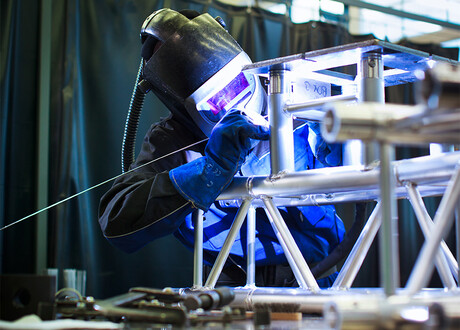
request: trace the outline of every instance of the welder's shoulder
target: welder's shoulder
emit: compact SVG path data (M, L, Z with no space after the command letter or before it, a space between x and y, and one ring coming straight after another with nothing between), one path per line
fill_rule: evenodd
M171 117L166 117L155 123L151 125L146 135L148 137L155 137L159 138L164 137L162 138L168 137L172 139L180 139L180 140L184 139L191 140L193 132L187 127Z

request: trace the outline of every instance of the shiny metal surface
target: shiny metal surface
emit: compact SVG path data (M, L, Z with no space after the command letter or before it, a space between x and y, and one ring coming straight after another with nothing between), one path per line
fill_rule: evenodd
M313 72L321 74L325 81L333 81L337 76L335 71L329 71L333 68L341 67L349 65L355 65L363 53L377 51L382 52L383 62L386 69L384 73L385 87L416 81L418 79L414 73L417 70L425 71L429 68L432 61L438 61L456 64L456 61L425 52L375 39L360 42L306 52L288 56L262 61L244 66L242 70L247 70L255 74L264 75L268 74L270 67L277 65L283 65L290 70L304 73ZM354 80L353 75L342 74L341 76L344 82Z
M217 199L222 200L240 199L246 197L268 196L273 197L288 197L305 196L311 194L321 194L347 192L351 193L366 190L379 189L379 167L369 169L353 166L339 166L341 167L323 168L291 173L283 173L278 176L271 176L235 177L232 183ZM446 183L454 172L456 164L460 158L460 151L432 156L426 156L396 161L394 163L394 174L398 186L407 180L420 185Z
M269 79L268 108L268 118L270 125L270 159L271 173L276 174L282 171L294 171L294 150L293 125L293 121L292 117L282 111L289 100L291 82L289 76L289 71L280 69L270 71Z
M448 317L456 318L460 316L451 306L460 304L458 292L458 264L449 249L443 246L442 239L453 221L453 213L459 209L459 176L457 168L460 161L460 151L394 161L394 145L427 145L431 143L458 143L457 124L458 110L426 112L424 106L384 105L385 87L417 81L420 77L417 72L428 71L435 61L458 66L458 62L409 48L376 40L361 42L277 58L247 65L243 69L251 73L268 77L270 81L270 115L276 138L271 141L272 170L269 176L235 177L232 183L218 198L223 206L240 206L243 199L252 198L252 207L265 209L271 219L275 231L286 236L280 238L301 287L296 289L284 288L257 288L249 278L247 287L236 289L235 306L242 306L250 310L258 304L294 304L302 313L323 313L325 325L331 328L352 328L356 326L386 327L412 320L406 311L417 310L426 317L423 326L435 324L433 320L442 316L433 304L438 304ZM333 287L329 289L311 290L310 277L301 275L303 258L295 253L283 227L283 220L276 212L278 206L320 205L353 202L358 201L377 201L377 205L343 266ZM348 144L350 140L370 142L377 152L372 155L364 148L360 148L360 157L356 157L356 149L343 150L349 159L344 166L296 172L289 166L279 164L291 161L289 152L283 155L285 145L290 149L291 141L281 146L282 134L283 120L290 116L323 122L321 126L338 127L338 132L329 142L340 141ZM395 204L397 198L410 198L415 211L424 222L422 230L429 233L405 288L399 288L399 260L397 236L397 209ZM352 288L353 282L379 230L382 286L378 288ZM290 79L287 75L328 83L342 94L294 103L288 96ZM427 219L421 200L421 196L443 196L434 220ZM445 287L438 290L425 288L436 261ZM332 109L343 109L340 115L333 116L324 110L326 104Z

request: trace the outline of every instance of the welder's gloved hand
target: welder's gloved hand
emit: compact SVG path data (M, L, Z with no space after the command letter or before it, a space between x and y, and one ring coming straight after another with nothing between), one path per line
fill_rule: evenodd
M308 125L310 129L310 133L308 137L308 140L315 156L318 160L326 166L336 166L341 165L342 161L342 145L337 143L333 144L328 144L322 137L320 131L320 124L316 122L309 122Z
M268 126L258 125L254 124L252 120L242 112L238 110L231 110L215 125L205 149L205 156L171 170L169 176L174 186L185 198L193 203L197 207L206 211L219 195L228 185L232 180L237 171L239 170L249 152L253 146L255 140L267 140L269 137L269 130Z

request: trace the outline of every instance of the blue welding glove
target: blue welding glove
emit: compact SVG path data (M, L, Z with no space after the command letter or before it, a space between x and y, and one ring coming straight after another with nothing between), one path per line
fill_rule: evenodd
M328 144L322 137L320 131L320 124L316 122L307 122L310 129L310 133L308 139L311 147L316 158L322 163L327 166L339 166L342 162L342 145L337 143L333 144Z
M233 179L234 176L240 168L249 152L254 145L254 142L260 140L267 140L269 137L269 126L257 125L243 112L238 110L231 110L214 127L209 140L205 149L205 156L171 170L169 176L173 184L180 194L199 208L207 211L210 206Z

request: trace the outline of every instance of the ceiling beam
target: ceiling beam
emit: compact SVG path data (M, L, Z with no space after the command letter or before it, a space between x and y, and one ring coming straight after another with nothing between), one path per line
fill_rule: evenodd
M460 30L460 24L451 23L446 21L441 20L429 17L408 12L395 9L390 7L386 7L369 3L364 1L356 0L335 0L346 5L372 10L395 16L414 20L424 22L435 24L442 26L442 27L456 30Z

